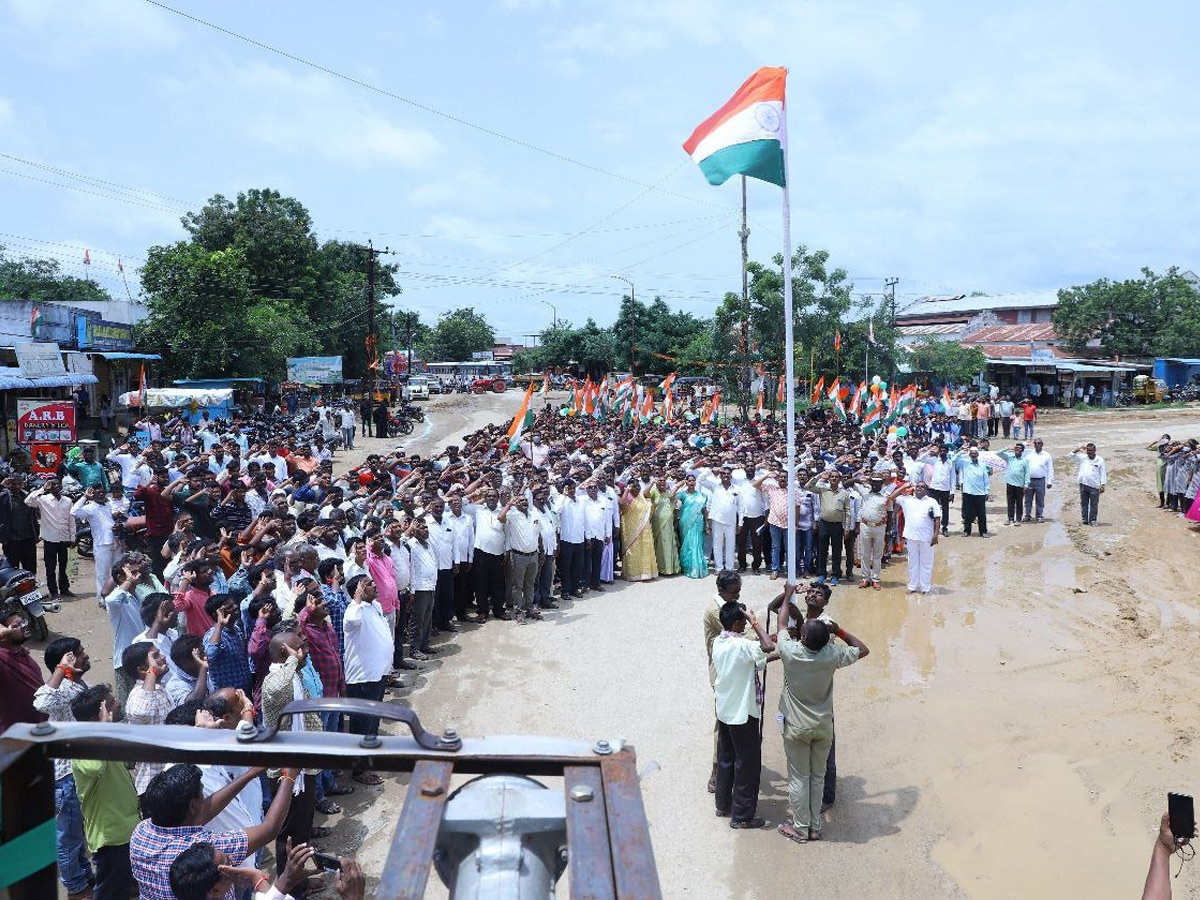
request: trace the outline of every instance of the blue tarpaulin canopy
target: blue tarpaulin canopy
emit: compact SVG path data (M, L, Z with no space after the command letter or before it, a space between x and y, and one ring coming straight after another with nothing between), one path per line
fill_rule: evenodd
M71 387L98 383L98 379L95 375L86 373L66 373L62 375L29 377L25 375L19 367L0 367L0 390L20 390L46 388Z
M93 351L91 355L97 355L107 360L143 360L156 361L161 360L161 356L157 354L120 351Z

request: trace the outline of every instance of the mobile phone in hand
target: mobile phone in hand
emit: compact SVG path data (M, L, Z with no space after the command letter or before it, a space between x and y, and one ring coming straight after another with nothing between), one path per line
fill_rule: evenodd
M322 852L318 852L313 855L313 860L318 867L323 871L338 871L342 868L339 858L332 854Z
M1192 839L1196 836L1193 798L1187 794L1168 793L1168 812L1170 828L1176 839Z

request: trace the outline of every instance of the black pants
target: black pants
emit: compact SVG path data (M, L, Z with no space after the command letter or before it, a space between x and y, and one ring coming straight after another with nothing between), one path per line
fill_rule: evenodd
M372 420L370 414L363 414L360 422L361 428L361 434L364 436L371 436L372 432Z
M763 541L762 530L766 516L744 517L737 533L737 556L739 569L744 571L747 567L746 553L748 544L752 554L752 568L756 573L760 568L763 557Z
M164 572L169 560L163 558L161 554L162 549L169 539L169 534L165 535L147 535L147 554L150 558L152 571L162 581Z
M395 613L395 630L393 644L393 666L398 665L405 660L404 647L413 608L413 599L410 592L406 591L399 594L399 601Z
M729 813L733 822L744 822L754 818L756 811L761 769L761 747L759 733L759 720L751 715L744 724L732 725L717 721L717 775L715 789L716 810Z
M317 785L317 776L304 774L303 790L299 794L294 795L280 832L275 841L275 854L277 875L282 872L288 858L288 838L294 846L309 842L312 836L315 812ZM292 889L292 896L298 900L307 894L307 884L302 882L300 886ZM276 780L275 789L291 790L291 785L288 781Z
M67 543L44 540L43 545L43 559L46 572L46 577L48 592L52 595L57 595L70 589L70 585L67 573Z
M10 539L4 543L4 554L9 564L28 571L36 575L37 566L36 561L36 538L28 538L24 539Z
M853 531L844 532L843 543L845 558L845 574L847 578L852 578L854 571L854 565L857 535L857 529Z
M836 749L836 732L831 740L829 756L827 761L822 800L822 805L831 805L835 802L836 792L836 782L837 774L835 753Z
M452 569L439 569L435 589L433 616L433 626L448 631L454 612L454 575Z
M127 843L117 846L105 846L98 849L92 856L95 872L95 882L93 888L93 900L128 900L133 881L130 858L130 847Z
M350 683L346 684L346 696L350 698L381 701L384 696L384 682L382 680L373 682ZM380 721L378 717L352 714L349 717L349 733L362 735L377 734Z
M1025 490L1023 486L1006 484L1006 493L1007 517L1008 521L1015 521L1020 522L1022 515L1022 510L1024 494Z
M986 495L975 495L964 492L962 496L962 515L965 534L970 534L973 522L978 520L980 534L987 534L986 509Z
M988 437L997 437L999 433L1000 418L994 416L988 419Z
M481 614L486 614L490 604L491 615L499 615L503 613L506 598L503 557L485 552L481 550L476 550L473 564L475 592Z
M929 487L928 492L929 496L933 497L941 506L941 527L943 531L947 530L949 525L949 513L951 492L947 490L936 490Z
M820 520L818 530L818 548L817 555L818 575L822 577L830 577L841 578L841 562L843 546L843 524L839 522L835 523ZM830 549L832 549L832 572L828 567Z
M458 572L453 576L454 608L454 614L460 621L464 621L468 613L468 608L474 601L475 596L473 587L471 567L466 563L460 563Z
M1100 491L1099 487L1091 487L1081 484L1079 486L1082 523L1087 524L1094 524L1097 519Z
M558 570L564 597L577 593L583 585L585 543L572 543L563 541L560 545Z
M592 588L599 588L601 567L605 544L604 539L588 538L586 542L585 568L586 584Z

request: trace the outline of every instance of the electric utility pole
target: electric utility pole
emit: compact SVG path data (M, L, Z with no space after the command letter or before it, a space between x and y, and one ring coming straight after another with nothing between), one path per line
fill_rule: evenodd
M898 344L897 315L895 289L899 278L891 277L885 280L885 289L889 305L892 330L892 371L891 384L895 381L898 365Z

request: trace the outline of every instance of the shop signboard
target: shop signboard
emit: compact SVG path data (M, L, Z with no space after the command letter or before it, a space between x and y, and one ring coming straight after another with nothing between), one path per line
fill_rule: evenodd
M17 442L24 445L59 443L73 443L76 439L76 413L74 400L49 400L42 398L17 400Z
M304 357L287 359L287 380L311 384L334 384L343 382L343 356L332 356L330 357Z
M14 344L14 349L22 375L28 378L62 376L67 374L58 343L40 342Z

